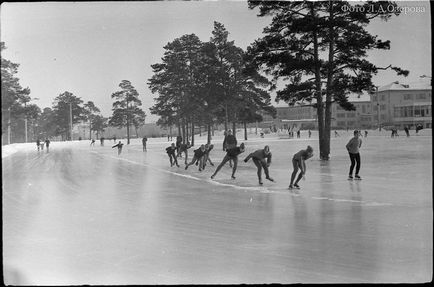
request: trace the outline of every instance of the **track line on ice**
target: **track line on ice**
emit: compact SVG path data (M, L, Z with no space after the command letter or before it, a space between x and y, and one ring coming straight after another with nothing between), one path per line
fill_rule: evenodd
M225 183L218 182L210 179L205 179L197 177L190 175L182 174L155 167L151 165L144 163L136 162L131 160L110 155L103 155L95 151L90 151L96 154L102 156L108 157L113 159L125 161L136 165L145 166L154 170L190 179L197 181L203 181L213 185L224 187L230 187L237 190L247 191L248 190L253 191L257 191L261 193L282 194L294 196L301 196L301 194L292 192L289 190L282 188L263 187L261 186L256 187L252 186L241 186L233 184ZM362 205L371 206L390 206L394 204L389 203L385 203L366 201L343 199L324 197L319 197L311 196L312 199L319 200L327 200L335 202L345 202L358 203Z

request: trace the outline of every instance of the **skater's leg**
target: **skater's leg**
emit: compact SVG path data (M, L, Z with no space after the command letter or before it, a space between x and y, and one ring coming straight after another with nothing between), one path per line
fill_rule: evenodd
M215 176L219 171L227 162L227 160L228 162L230 158L226 155L225 156L222 161L217 167L215 171L211 177L211 178L215 177Z
M191 162L186 165L185 169L187 170L188 167L196 162L197 159L194 155L193 158Z
M235 173L237 169L238 157L234 157L236 158L233 158L233 163L234 161L232 172L231 178L234 179L235 179Z
M355 159L355 155L351 153L349 153L350 158L351 162L350 168L349 175L352 176L356 160Z
M356 166L355 175L358 175L360 170L361 164L360 154L358 153L356 154L355 155Z
M296 176L298 172L299 167L299 163L298 161L293 159L292 161L293 165L293 171L291 177L290 186L292 186L294 182Z
M262 184L262 178L261 180L262 172L262 166L259 160L258 160L254 158L253 157L253 161L257 168L257 174L259 182L259 184Z
M184 153L185 153L185 164L187 164L188 160L188 152L186 149Z

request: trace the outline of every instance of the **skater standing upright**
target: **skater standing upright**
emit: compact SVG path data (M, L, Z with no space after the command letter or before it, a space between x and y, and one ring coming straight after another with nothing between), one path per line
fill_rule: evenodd
M147 151L147 146L146 148L147 141L147 137L146 136L142 138L143 151Z
M237 140L235 136L233 135L231 130L229 130L228 129L227 134L224 139L223 146L224 150L226 151L230 149L235 148L237 145ZM229 160L230 167L232 167L232 160L233 159Z
M238 155L244 152L245 150L245 146L243 142L239 147L231 148L233 149L226 150L226 154L221 163L220 163L211 177L211 179L215 179L214 178L219 171L228 161L232 160L234 163L233 165L231 178L235 180L235 174L237 167L238 159Z
M40 147L41 143L39 137L36 142L38 152L40 149Z
M289 189L297 188L298 189L300 188L298 184L299 181L303 178L304 178L306 171L306 166L305 161L313 156L313 149L311 146L307 146L306 150L301 150L294 155L292 160L293 166L293 171L291 175L291 179L289 187ZM296 180L295 179L296 177L299 169L301 171Z
M113 148L117 147L118 149L118 155L120 155L122 151L123 143L122 144L120 140L118 143L119 144L117 144L111 147Z
M309 130L308 133L309 138L311 138L311 130Z
M348 179L351 180L353 179L353 175L352 177L354 166L356 165L355 175L355 179L361 179L360 175L359 177L359 172L361 164L360 156L359 152L360 146L361 148L362 141L359 137L359 133L356 129L354 132L354 137L347 143L346 147L349 153L350 158L351 162Z
M263 184L262 179L262 169L263 169L267 179L274 182L274 179L269 176L269 171L268 169L271 164L271 160L272 156L270 149L268 145L267 145L262 149L257 150L254 152L249 154L244 160L244 162L248 162L250 158L252 158L255 165L256 165L257 169L257 174L260 186L261 185Z
M410 137L409 130L407 126L404 126L404 130L406 134L407 137Z
M49 150L50 140L47 138L46 137L45 143L47 151L48 154Z

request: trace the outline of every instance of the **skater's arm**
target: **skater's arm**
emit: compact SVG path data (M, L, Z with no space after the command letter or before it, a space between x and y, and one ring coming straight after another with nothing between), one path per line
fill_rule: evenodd
M267 157L267 166L268 168L271 164L271 161L272 155L271 152Z

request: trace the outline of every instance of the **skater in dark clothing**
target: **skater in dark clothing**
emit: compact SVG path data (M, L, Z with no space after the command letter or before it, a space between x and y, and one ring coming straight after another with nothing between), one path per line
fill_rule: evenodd
M95 141L96 140L92 139L91 140L90 146L95 146Z
M248 162L250 158L252 158L254 163L255 164L257 168L257 173L260 186L261 185L263 184L262 181L262 169L263 169L267 179L274 182L274 179L269 176L269 171L268 169L271 164L271 160L272 156L270 149L268 145L267 145L262 149L257 150L254 152L249 154L244 160L244 162Z
M407 126L405 126L404 129L405 132L407 137L410 137L409 130Z
M309 130L308 133L309 138L311 138L311 130Z
M48 154L49 150L50 140L47 138L46 137L45 143L47 151Z
M304 178L306 171L306 166L305 161L313 156L313 149L311 146L307 146L306 150L301 150L294 155L292 161L293 165L293 169L294 169L291 175L291 179L289 187L289 189L297 188L298 189L300 188L298 184L299 181L303 178ZM296 177L299 169L301 171L296 180L295 179Z
M186 144L181 143L177 154L177 157L181 157L182 159L182 153L186 154L185 155L185 163L187 166L188 156L188 148L189 150L192 146L188 140Z
M176 146L177 152L179 155L179 150L183 140L182 137L183 136L178 135L176 138Z
M353 175L352 177L354 167L356 164L355 179L361 180L360 179L359 172L361 164L359 150L361 146L362 142L362 141L359 137L359 133L356 129L354 132L354 137L347 143L346 148L348 150L351 162L348 179L351 180L353 179Z
M178 168L179 166L179 165L177 161L176 154L176 148L175 143L172 143L171 146L167 147L166 150L167 154L168 154L171 166L172 167L175 163Z
M36 142L38 152L40 149L40 147L41 143L39 137Z
M365 136L365 139L368 135L368 131L365 130L364 132Z
M122 148L124 144L119 141L118 144L117 144L111 147L113 148L117 147L118 149L118 155L120 155L122 151Z
M300 130L301 129L297 130L297 138L300 138Z
M197 162L199 166L199 171L202 171L203 163L203 157L205 153L205 145L201 145L198 149L194 150L194 155L192 161L185 166L185 170L187 170L189 166Z
M211 145L206 144L205 147L205 152L203 160L203 164L202 168L204 171L207 162L209 162L211 166L215 166L214 165L209 156L210 151L213 149L214 145L210 144Z
M147 137L143 137L142 139L143 151L147 151L147 146L146 148L147 142Z
M116 142L116 136L113 136L113 142Z
M335 137L339 137L339 135L337 131L334 131L334 133Z
M227 151L228 149L235 148L237 145L237 140L235 136L233 135L231 130L228 130L223 143L224 150ZM229 161L230 167L232 167L232 160Z
M105 138L103 137L101 137L100 140L100 145L103 146L104 146L104 142Z
M231 148L233 149L226 150L226 154L221 163L220 163L211 177L211 179L213 179L219 171L227 162L231 160L234 162L232 172L231 178L235 180L235 174L237 167L238 159L238 155L244 152L245 150L245 146L243 142L239 147Z

